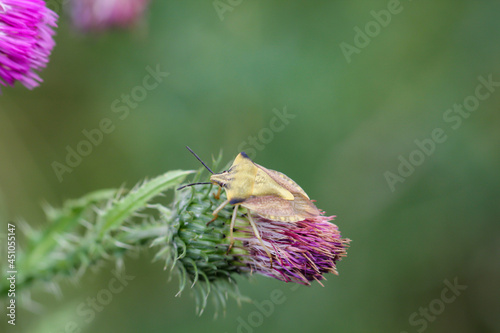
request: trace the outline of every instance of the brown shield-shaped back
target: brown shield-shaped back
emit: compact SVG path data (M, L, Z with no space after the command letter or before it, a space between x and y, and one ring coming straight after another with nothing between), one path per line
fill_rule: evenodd
M258 192L259 184L259 178L264 179L268 177L257 177L262 173L269 177L280 186L284 189L288 191L293 195L293 199L285 198L279 196L267 195L262 195L252 196L240 204L254 213L262 217L273 220L277 220L289 222L295 222L320 215L320 211L309 198L303 189L295 182L287 176L277 171L271 170L254 163L258 168L256 180L254 187L254 193Z
M242 206L248 209L253 213L267 219L288 222L295 222L320 215L320 211L316 207L310 200L299 195L296 195L294 200L288 200L274 196L269 196L251 197L241 203Z

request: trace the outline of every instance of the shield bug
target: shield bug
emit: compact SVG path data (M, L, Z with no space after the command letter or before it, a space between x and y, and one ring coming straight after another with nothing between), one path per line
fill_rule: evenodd
M282 173L268 169L255 163L243 152L239 153L229 169L219 173L214 173L190 148L186 147L202 164L211 174L209 182L188 184L178 188L179 190L188 186L203 184L214 184L220 186L215 198L219 197L222 187L226 192L228 198L213 211L214 218L209 223L216 219L220 211L228 204L234 206L230 227L230 249L234 243L233 230L239 206L246 208L249 221L256 236L263 246L272 262L272 257L263 243L252 215L257 215L266 219L293 223L320 215L320 212L302 188L291 179Z

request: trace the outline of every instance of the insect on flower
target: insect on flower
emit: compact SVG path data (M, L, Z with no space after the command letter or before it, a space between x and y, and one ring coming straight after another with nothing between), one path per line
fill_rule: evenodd
M220 186L218 192L215 196L218 200L222 187L226 191L227 199L218 206L213 212L214 217L209 223L213 221L218 217L218 213L228 204L234 206L230 227L230 242L229 251L234 243L233 232L239 206L246 208L248 219L257 238L268 255L272 268L272 256L262 240L252 214L265 219L292 223L320 216L320 212L302 188L291 179L282 173L268 169L255 163L243 152L239 153L229 169L220 173L214 173L190 148L186 147L202 164L212 174L209 182L187 184L177 189L179 190L188 186L203 184L214 184Z

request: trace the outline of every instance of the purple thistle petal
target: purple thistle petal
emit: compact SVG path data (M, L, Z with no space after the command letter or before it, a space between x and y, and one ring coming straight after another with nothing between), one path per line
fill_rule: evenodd
M256 217L256 222L263 242L274 258L272 269L270 260L261 244L249 228L241 231L246 235L238 238L250 255L243 258L251 271L283 281L309 285L311 281L324 279L324 274L329 273L338 274L336 268L336 262L346 255L346 250L350 241L349 239L342 238L337 226L329 222L335 217L317 216L317 217L293 223L288 222L274 221Z
M53 37L55 33L53 28L57 26L57 22L58 16L54 12L47 8L44 1L40 0L2 0L0 3L0 84L13 86L16 81L20 82L29 89L36 87L42 80L34 71L39 71L46 67L50 55L55 44Z

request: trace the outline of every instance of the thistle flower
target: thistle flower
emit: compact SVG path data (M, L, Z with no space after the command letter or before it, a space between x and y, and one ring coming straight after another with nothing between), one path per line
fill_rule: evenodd
M55 43L53 39L54 32L53 28L57 26L57 22L58 16L54 12L47 8L44 1L40 0L0 0L0 84L13 86L16 81L20 82L29 89L36 87L42 80L34 71L39 71L45 67L49 60L50 55Z
M235 242L229 253L226 253L230 243L227 237L229 230L227 221L231 218L232 207L228 207L219 213L219 218L208 226L206 225L212 218L212 212L218 201L213 198L212 185L199 187L195 190L177 193L176 204L177 215L170 226L176 230L170 234L174 236L165 244L183 251L175 251L174 256L185 266L192 280L199 279L196 272L206 274L210 282L222 276L227 277L234 273L248 273L252 272L275 278L287 282L295 282L307 285L312 281L325 279L323 274L330 272L337 275L336 262L346 255L346 249L350 240L341 237L337 226L329 222L334 216L320 216L293 223L270 220L253 216L264 244L273 256L273 265L262 244L256 237L248 221L246 214L240 214L236 220ZM215 267L210 265L206 266L206 262L217 262L222 265ZM187 255L193 251L197 253L192 257ZM225 199L223 194L219 201ZM209 256L216 253L214 258ZM199 251L202 247L206 251ZM182 261L185 257L188 261Z
M320 216L294 223L270 220L254 216L263 244L257 238L250 225L246 214L240 214L236 220L233 245L230 249L229 226L233 207L227 207L221 210L218 218L207 226L213 217L212 212L225 198L224 193L219 200L214 199L214 190L212 185L203 185L188 191L177 191L173 213L164 217L171 231L155 241L154 245L159 244L163 245L156 258L166 259L166 265L177 269L181 277L180 293L189 282L193 286L198 286L197 301L200 311L205 307L208 295L212 290L215 295L214 300L225 307L224 295L229 288L233 297L240 298L233 275L248 275L255 273L287 282L292 282L309 285L311 281L322 281L326 272L337 274L336 263L344 257L350 240L341 237L337 226L329 222L334 216ZM272 265L266 249L272 254Z
M70 4L70 12L74 25L78 28L85 31L92 30L105 30L114 27L124 28L132 25L138 22L142 18L150 0L72 0Z
M168 205L157 198L162 193L179 185L191 171L170 171L165 174L140 184L130 191L120 190L104 190L89 194L79 199L67 201L62 209L46 208L46 214L50 224L45 230L38 232L26 228L28 240L26 249L19 249L17 289L21 293L33 284L43 282L53 284L62 277L77 278L89 268L94 267L104 260L115 260L118 268L122 268L124 253L149 246L156 252L154 259L164 261L165 267L180 276L179 296L189 285L195 293L198 313L202 314L210 296L217 308L225 309L229 295L239 302L247 299L239 293L235 277L258 274L284 281L309 285L311 281L322 281L326 273L337 273L335 264L345 256L349 240L341 237L337 227L329 222L334 216L319 216L292 223L253 217L262 240L257 239L246 214L238 213L233 234L234 242L231 247L229 223L232 217L233 207L227 206L219 211L217 219L213 220L213 211L225 198L225 192L216 200L214 185L204 185L184 191L176 191L173 201ZM0 279L0 295L7 295L8 279ZM201 171L195 175L195 183L201 178ZM272 265L266 249L271 255Z
M264 243L275 259L272 266L269 257L259 241L252 236L252 231L248 227L244 228L245 236L239 239L250 254L243 260L251 271L287 282L294 282L306 285L315 280L321 284L320 280L324 279L324 274L331 272L337 275L336 262L346 255L346 249L350 240L342 238L337 226L329 222L335 217L318 216L314 218L292 223L268 220L261 218L256 219L257 224Z

